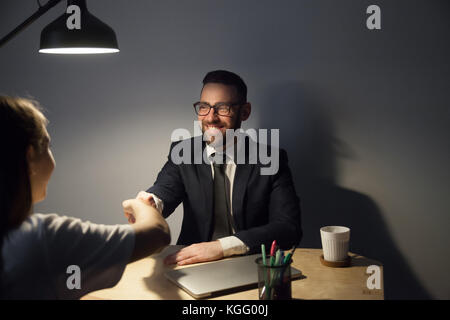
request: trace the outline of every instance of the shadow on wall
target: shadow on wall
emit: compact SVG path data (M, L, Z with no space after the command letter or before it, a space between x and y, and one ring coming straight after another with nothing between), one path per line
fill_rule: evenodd
M344 225L351 228L350 251L380 261L384 267L385 299L430 299L431 297L415 276L391 237L382 215L375 202L366 195L337 185L337 156L349 157L350 153L344 143L336 138L332 119L315 97L320 97L320 93L306 92L305 86L300 83L291 82L269 88L261 105L255 106L253 111L260 114L260 128L280 128L280 146L288 151L289 162L297 192L301 200L303 235L301 247L321 248L320 227L327 225Z

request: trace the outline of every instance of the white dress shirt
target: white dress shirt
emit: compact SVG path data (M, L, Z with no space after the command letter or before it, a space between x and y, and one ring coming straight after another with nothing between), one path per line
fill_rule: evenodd
M225 257L247 253L249 249L245 244L245 243L235 236L229 236L218 239L222 247L224 256ZM236 168L236 163L227 151L229 148L225 152L225 174L227 178L227 183L226 187L228 190L229 198L232 229L233 235L235 232L235 228L232 209L232 203L233 185ZM219 148L215 148L207 143L206 150L208 159L211 160L212 154L223 154L223 150ZM155 195L151 194L155 202L156 208L161 214L164 206L163 201ZM214 170L212 162L210 161L211 165L211 169L213 180L214 178Z

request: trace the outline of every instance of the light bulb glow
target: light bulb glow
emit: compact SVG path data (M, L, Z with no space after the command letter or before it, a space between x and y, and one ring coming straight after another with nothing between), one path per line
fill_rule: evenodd
M74 47L70 48L54 48L40 49L39 51L40 53L55 54L95 54L112 53L116 53L120 51L119 49L115 48L106 48L86 47Z

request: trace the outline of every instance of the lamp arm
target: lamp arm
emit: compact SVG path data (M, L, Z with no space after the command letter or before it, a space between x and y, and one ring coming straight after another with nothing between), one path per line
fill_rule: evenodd
M63 0L50 0L45 4L39 7L39 9L32 15L23 22L13 30L0 40L0 47L1 47L11 39L23 30L48 11L62 1Z

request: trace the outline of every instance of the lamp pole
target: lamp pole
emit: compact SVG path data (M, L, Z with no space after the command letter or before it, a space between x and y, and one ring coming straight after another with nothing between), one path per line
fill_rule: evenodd
M22 23L0 40L0 47L1 47L11 39L27 27L44 14L52 8L62 1L63 0L48 0L46 4L41 6L39 6L39 9Z

